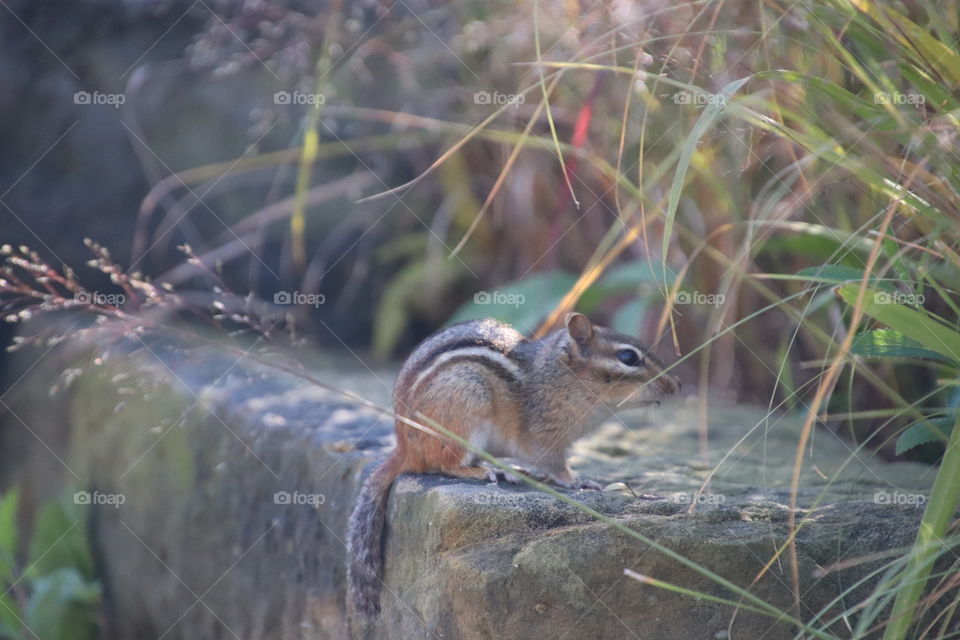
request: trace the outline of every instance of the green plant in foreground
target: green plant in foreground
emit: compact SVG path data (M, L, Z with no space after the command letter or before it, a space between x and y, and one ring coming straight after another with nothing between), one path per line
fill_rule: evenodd
M97 637L97 609L101 595L100 584L94 578L94 571L82 515L68 493L43 505L35 519L33 532L28 544L26 562L22 566L16 561L21 543L18 527L19 492L14 488L0 498L0 638L15 640L38 638L45 640L87 640Z
M960 504L960 429L954 421L948 437L931 422L914 425L900 436L908 436L908 444L927 434L947 439L946 450L921 521L917 537L903 570L898 579L897 593L884 638L890 640L904 638L913 623L917 606L935 561L948 546L944 536L956 510ZM892 292L872 288L862 302L864 312L887 325L891 331L883 333L875 332L861 340L861 350L880 356L926 358L948 363L955 381L960 373L960 332L936 315L895 302ZM858 284L849 283L838 287L838 295L851 306L857 298ZM920 436L916 435L920 429L926 430Z

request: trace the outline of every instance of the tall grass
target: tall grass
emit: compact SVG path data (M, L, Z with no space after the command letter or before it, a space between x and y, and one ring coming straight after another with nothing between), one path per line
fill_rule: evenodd
M552 288L553 312L544 319L540 305L526 313L501 310L508 320L543 332L575 305L608 315L618 328L636 331L655 306L641 296L625 301L606 279L625 259L648 266L633 273L634 285L663 306L655 329L668 330L681 362L697 355L705 446L707 390L732 379L734 391L760 390L772 406L781 399L806 414L793 474L789 539L766 566L787 551L798 610L801 596L795 534L799 527L796 499L806 445L815 427L843 412L852 436L870 444L898 437L900 452L934 441L952 445L960 358L957 297L960 159L956 152L960 60L956 8L921 3L910 14L863 0L741 8L750 29L739 29L723 19L724 3L696 3L593 31L589 13L578 17L579 47L544 55L542 30L543 6L533 4L533 74L520 77L516 95L537 99L523 132L510 146L509 108L498 109L446 151L428 172L476 140L500 134L511 155L456 249L464 246L486 221L482 216L508 184L520 154L548 154L556 160L552 214L542 230L554 243L504 289L517 295ZM886 638L902 638L938 597L918 605L935 558L951 544L946 531L960 500L956 450L948 446L916 542L865 603L854 636L886 628ZM614 205L574 283L566 280L554 252L571 228L581 232L591 208L612 199ZM879 425L858 410L880 402L893 408ZM380 308L381 326L402 314L403 296ZM467 303L458 316L488 315L491 308ZM709 309L678 305L711 297L720 302ZM911 381L898 375L901 367L924 370ZM553 115L564 107L570 111L566 130ZM917 397L934 400L931 406L915 408ZM584 121L596 139L583 143ZM603 99L584 87L604 85ZM601 143L613 133L618 145ZM518 224L504 213L505 227ZM948 588L938 598L956 598ZM424 173L403 188L417 186Z
M797 622L798 637L834 637L840 620L848 622L849 637L943 637L960 602L954 571L931 571L935 561L960 541L949 529L960 499L957 451L960 353L958 286L960 279L960 121L960 16L955 2L894 5L858 0L788 3L580 3L470 3L386 15L369 39L353 43L336 29L326 28L308 84L342 98L308 112L296 147L178 175L188 185L227 171L300 163L294 200L268 217L265 227L288 221L290 278L307 289L321 281L332 298L349 299L355 270L366 275L366 296L340 306L371 325L372 350L381 357L398 354L428 330L451 319L494 314L533 334L544 331L574 307L623 331L660 338L676 355L674 367L698 389L703 450L708 449L708 405L723 396L799 413L805 420L795 462L789 538L766 562L788 562L796 600L800 599L795 536L806 524L795 509L805 446L818 428L834 429L862 448L941 461L914 547L887 561L866 598L834 608ZM321 197L310 198L330 169L321 160L348 168L381 167L345 219ZM473 301L480 289L521 296L525 303L513 307ZM749 595L746 585L725 585L753 610L792 618ZM214 264L225 243L213 237L190 265ZM364 102L386 75L398 95ZM366 87L360 70L378 66L380 74ZM327 25L339 24L344 7L334 2ZM355 133L346 136L323 124L327 117ZM339 275L333 268L346 257L352 268ZM674 589L651 575L643 578L648 584ZM429 71L410 73L409 59ZM144 220L160 196L151 193ZM345 53L331 60L332 45Z

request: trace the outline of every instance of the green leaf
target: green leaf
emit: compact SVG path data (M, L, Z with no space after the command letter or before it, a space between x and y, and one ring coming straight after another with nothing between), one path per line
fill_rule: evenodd
M871 13L877 18L876 11L883 11L886 17L896 25L895 35L903 42L907 50L915 49L918 54L917 59L918 63L929 63L929 69L938 73L954 87L960 86L960 55L949 46L937 39L926 30L891 8L879 7L870 1L862 4L871 5Z
M630 335L636 335L644 317L650 305L647 299L641 298L634 298L629 301L619 308L612 319L611 329Z
M39 511L29 549L28 576L39 576L64 567L76 568L85 579L93 579L94 570L82 514L77 510L71 495L46 502Z
M2 586L13 582L15 573L14 566L18 542L17 530L17 517L19 501L19 493L17 489L10 489L0 500L0 585L5 592L6 588Z
M931 359L953 365L953 361L937 352L925 348L919 343L894 330L881 329L877 330L864 331L856 336L851 346L851 353L868 358L879 358L883 357Z
M960 425L952 430L920 523L914 544L906 555L907 563L898 575L894 590L897 595L889 615L890 623L884 633L884 640L900 640L906 637L913 622L916 609L928 581L934 562L943 551L943 540L960 502L960 483L956 482L960 474Z
M531 332L574 286L578 278L575 274L558 269L553 271L533 274L520 280L485 291L475 292L473 300L462 305L449 320L449 324L480 318L491 317L516 327L522 332ZM609 270L581 296L576 308L589 314L610 297L627 294L643 298L643 285L649 285L650 293L658 289L656 283L661 276L660 265L652 265L645 260L635 260L617 266ZM674 278L672 270L665 268L668 277Z
M27 625L36 635L44 640L91 640L96 637L95 609L100 599L100 589L98 584L86 581L75 569L63 568L31 581L32 592L25 611Z
M635 260L618 265L610 270L591 288L596 288L604 294L612 294L630 292L635 292L642 284L656 284L663 273L663 267L655 270L651 262L644 260ZM667 267L668 283L675 278L674 272Z
M0 638L7 638L15 640L21 640L25 637L21 631L22 627L16 605L13 598L0 592Z
M23 637L14 629L14 628L4 624L0 622L0 638L4 639L19 640Z
M849 245L848 234L823 225L802 225L807 228L802 232L794 233L773 234L764 240L762 247L763 254L773 256L783 260L788 260L797 255L802 255L812 260L839 260L850 266L864 263L856 251L859 247Z
M911 274L900 257L899 246L890 238L886 238L881 244L885 254L890 260L893 268L898 278L902 281L907 281L911 280Z
M863 300L863 311L867 314L927 348L940 354L952 362L954 366L960 365L960 333L925 311L921 311L904 305L892 302L889 293L868 287ZM860 284L846 284L838 287L837 292L846 303L852 306L856 303Z
M534 274L504 286L476 292L472 300L459 308L450 320L450 324L473 319L490 317L514 326L521 332L530 332L542 321L546 314L556 306L573 286L577 279L576 275L560 270Z
M797 272L796 276L802 276L807 279L816 281L833 283L862 280L864 273L863 269L837 264L825 264L820 266L804 268Z
M948 91L944 87L920 72L912 66L905 64L900 64L899 68L901 72L915 87L919 88L927 99L927 103L938 106L941 112L953 111L960 108L960 102Z
M676 277L672 269L656 264L652 264L646 260L634 260L612 268L582 294L577 305L578 310L589 315L603 303L616 296L631 295L635 297L648 297L666 286L658 283L665 271L669 282Z
M945 443L954 426L954 420L951 416L946 418L935 418L926 422L917 423L909 427L901 433L896 442L896 454L901 455L911 449L926 443L939 441Z
M827 283L842 283L854 281L858 282L862 281L864 274L863 269L841 264L825 264L818 266L805 268L798 271L795 276L808 280ZM871 277L870 283L882 289L896 292L896 288L891 281L886 281Z
M818 266L803 268L792 277L815 282L834 284L840 284L850 282L861 282L864 275L864 269L840 264L826 264ZM889 292L894 292L898 291L893 282L871 277L870 284ZM792 279L789 275L784 279Z
M845 110L852 112L860 118L865 120L875 118L882 110L876 105L861 98L841 86L820 77L797 71L776 69L760 72L756 74L758 78L780 79L788 82L805 85L808 90L812 90L843 106Z
M380 357L385 357L393 350L417 308L424 306L424 301L434 299L433 295L425 295L424 291L449 291L463 268L463 263L458 259L436 261L429 258L406 265L393 276L380 298L375 318L373 341L373 351Z

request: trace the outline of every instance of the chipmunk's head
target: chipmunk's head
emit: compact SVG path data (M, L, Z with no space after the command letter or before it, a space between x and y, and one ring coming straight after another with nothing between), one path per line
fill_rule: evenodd
M569 337L563 357L567 366L584 384L585 388L612 407L633 408L657 403L665 397L679 393L681 386L679 378L664 371L664 367L639 340L630 336L618 333L606 328L593 325L585 315L578 313L568 313L565 322L565 330Z

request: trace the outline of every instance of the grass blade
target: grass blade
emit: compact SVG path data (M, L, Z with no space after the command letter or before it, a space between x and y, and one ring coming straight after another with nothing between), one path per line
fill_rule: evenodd
M919 531L907 565L900 578L901 586L894 603L890 621L884 633L884 640L903 640L913 622L915 609L926 584L934 562L941 552L944 534L960 502L960 482L956 482L960 473L960 419L952 431L946 452L936 477L929 501L925 508Z

